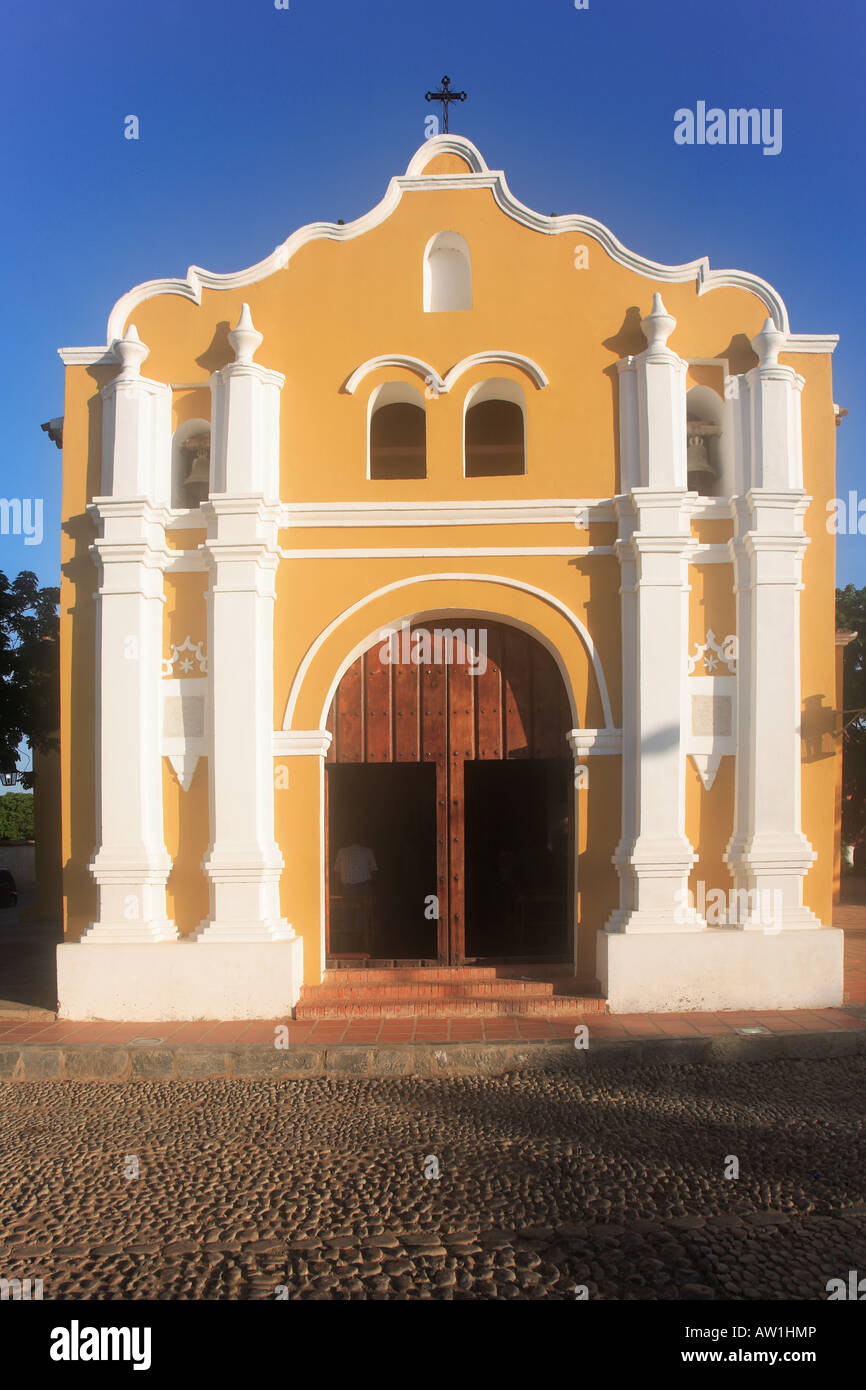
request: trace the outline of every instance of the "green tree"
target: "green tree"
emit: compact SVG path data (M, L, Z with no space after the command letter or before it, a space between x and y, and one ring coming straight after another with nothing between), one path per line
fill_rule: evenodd
M22 741L26 741L30 748L45 752L58 747L56 732L59 726L59 588L39 588L36 574L24 571L11 581L0 571L0 772L6 773L15 771ZM22 785L33 787L33 773L23 773Z
M857 589L851 584L836 592L836 627L858 633L844 652L843 710L843 791L842 836L845 843L854 844L866 828L866 587Z
M10 792L0 796L0 840L32 840L34 836L34 793L16 793Z

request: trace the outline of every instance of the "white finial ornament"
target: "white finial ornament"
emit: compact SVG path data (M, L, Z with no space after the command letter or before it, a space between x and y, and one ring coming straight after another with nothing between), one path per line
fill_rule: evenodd
M676 326L676 319L666 310L660 293L656 292L653 297L653 303L651 313L641 320L641 329L647 339L650 351L664 349L668 338Z
M129 325L123 338L117 340L115 345L117 354L121 360L122 375L127 377L139 375L141 364L149 354L149 348L141 342L135 325Z
M778 364L778 355L786 341L786 334L777 328L772 318L767 316L761 332L751 340L751 345L759 359L759 365L764 366L774 366Z
M254 328L248 304L243 303L240 318L236 327L227 335L235 353L237 363L252 364L253 356L263 340L263 335Z

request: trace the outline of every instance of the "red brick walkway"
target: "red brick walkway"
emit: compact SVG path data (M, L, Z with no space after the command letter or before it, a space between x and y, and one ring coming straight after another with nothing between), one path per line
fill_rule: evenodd
M529 1041L571 1037L577 1024L586 1023L593 1036L609 1038L686 1037L732 1034L742 1027L759 1027L773 1033L866 1029L866 1020L837 1009L822 1010L628 1015L589 1015L564 1018L419 1019L326 1021L311 1023L285 1022L290 1044L378 1043L383 1042L448 1043L486 1041ZM247 1022L129 1023L92 1022L0 1023L0 1043L54 1044L58 1043L119 1044L145 1040L172 1047L191 1045L272 1044L280 1020Z

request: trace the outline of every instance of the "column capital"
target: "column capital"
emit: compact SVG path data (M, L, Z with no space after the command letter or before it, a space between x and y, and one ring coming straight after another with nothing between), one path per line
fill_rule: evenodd
M612 728L597 729L580 728L567 731L566 737L575 762L591 755L620 755L622 751L623 734L622 729Z
M274 756L315 756L324 758L329 750L334 735L326 729L314 730L274 730L273 741Z
M140 520L149 526L154 525L165 527L171 518L171 511L167 505L155 503L145 496L133 497L95 496L85 509L98 524L117 519L124 520Z
M207 501L201 504L201 510L206 521L217 521L224 516L234 518L245 516L270 524L279 525L283 514L282 504L277 501L269 500L261 493L250 493L239 495L228 493L213 493Z
M211 386L216 382L225 384L246 378L281 390L285 383L285 378L284 374L251 361L247 362L236 361L214 371L210 377Z

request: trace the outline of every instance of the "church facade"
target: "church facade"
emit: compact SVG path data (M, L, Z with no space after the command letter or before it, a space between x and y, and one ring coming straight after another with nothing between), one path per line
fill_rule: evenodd
M588 216L543 216L520 203L468 139L444 134L427 141L376 207L353 223L304 226L261 263L233 275L201 271L137 286L112 309L105 346L61 349L66 369L61 616L64 941L57 951L61 1017L128 1019L283 1018L348 964L380 981L390 967L458 973L472 1000L472 971L552 972L621 1011L820 1007L842 1002L842 935L831 923L839 761L835 742L834 541L825 518L835 487L832 337L793 333L779 293L750 273L647 261Z

